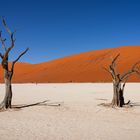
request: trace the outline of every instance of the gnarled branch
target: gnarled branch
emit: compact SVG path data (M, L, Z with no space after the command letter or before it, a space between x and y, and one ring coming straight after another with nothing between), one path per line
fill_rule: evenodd
M131 74L135 72L136 71L130 70L121 75L120 79L123 81L124 80L128 78Z
M139 63L140 65L140 61L136 62L132 67L132 69L123 74L122 73L121 80L124 80L128 78L131 74L135 73L140 74L139 68L138 65ZM138 70L137 71L137 69L138 69Z
M110 66L109 67L111 72L113 76L113 78L116 82L117 78L119 77L117 68L116 67L116 61L120 55L119 53L117 56L116 54L116 56L112 61ZM117 77L117 76L118 76L118 77Z
M6 39L2 39L2 31L0 31L0 40L2 44L2 46L5 52L7 51L5 44Z
M8 33L11 35L12 33L8 27L4 18L2 18L2 22Z
M4 18L2 18L2 22L6 30L9 34L10 36L11 44L9 48L8 49L5 49L7 47L2 46L5 47L3 48L6 50L5 54L5 58L7 58L9 53L14 46L15 41L14 37L14 33L16 32L11 32L11 31L8 27ZM4 43L4 42L3 41L3 43Z
M116 56L112 61L111 66L113 66L114 65L116 60L117 60L120 55L119 53L117 56L116 54Z
M12 63L11 71L15 70L14 69L15 64L26 52L30 49L28 48L20 54L17 58L18 59L15 59Z

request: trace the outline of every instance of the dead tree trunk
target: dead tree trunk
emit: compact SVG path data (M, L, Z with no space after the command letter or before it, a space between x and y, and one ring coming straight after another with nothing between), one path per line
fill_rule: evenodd
M124 90L126 82L129 76L133 74L134 73L140 74L138 65L139 63L138 61L137 63L133 65L132 69L128 71L123 74L118 73L118 71L116 67L116 61L120 54L118 54L112 61L109 67L109 70L105 68L104 69L108 72L109 72L112 78L113 84L113 98L111 104L113 106L122 107L126 104L124 100ZM128 100L128 102L127 105L129 102Z
M15 59L12 63L12 65L10 69L8 65L9 61L8 59L9 57L9 52L14 48L15 42L14 36L14 32L11 32L6 23L4 19L2 19L2 22L6 30L9 34L11 43L10 47L7 48L5 44L6 39L3 39L2 36L2 31L0 31L0 39L2 46L4 50L4 51L3 55L1 52L0 55L0 56L2 60L1 64L4 72L4 76L5 88L5 96L3 100L0 105L0 109L6 109L11 108L12 98L12 86L11 82L14 71L14 67L16 63L21 57L23 55L28 51L28 48L17 57L17 59Z
M11 73L10 73L6 70L4 70L4 74L5 86L5 96L1 105L1 108L6 108L4 109L11 108L12 94L11 78Z
M117 89L114 81L113 83L113 93L114 91L113 95L112 104L113 105L117 106L118 104L118 96Z
M111 105L112 103L112 106L116 106L123 107L121 106L125 105L124 99L123 88L122 90L121 85L119 82L119 85L113 84L113 90L114 88L113 92L114 90L113 97Z

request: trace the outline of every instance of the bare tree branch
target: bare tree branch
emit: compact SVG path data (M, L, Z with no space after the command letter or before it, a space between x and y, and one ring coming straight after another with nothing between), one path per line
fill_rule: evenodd
M116 76L118 80L118 82L122 81L120 77L120 74L118 72Z
M4 18L2 18L2 22L8 33L11 35L12 33L8 27Z
M5 54L5 57L7 57L9 53L14 46L15 39L14 41L13 36L13 32L10 37L11 39L11 45L7 50Z
M12 63L11 71L13 71L15 63L29 50L29 48L28 48L20 54L17 58L18 59L15 59Z
M116 79L116 74L114 70L114 66L113 68L110 64L109 69L110 67L110 71L112 75L113 79L117 80Z
M120 79L123 81L124 80L130 76L131 74L135 72L134 70L130 70L121 75Z
M112 73L114 79L116 80L117 79L118 71L116 67L116 61L119 56L121 55L120 54L116 55L116 56L112 61L110 66L110 70Z
M112 72L107 69L108 68L103 67L104 70L108 72L111 76L113 78L114 78Z
M5 44L6 39L2 39L2 31L0 31L0 40L2 44L2 46L5 52L7 51Z
M111 74L111 73L107 68L103 67L102 67L104 70Z
M135 70L135 72L139 77L140 75L140 70Z
M139 69L138 64L140 64L140 61L136 62L132 67L132 69L125 73L121 76L121 79L124 80L132 74L135 73L140 74L140 73ZM138 69L138 70L137 71L137 69Z
M132 67L132 71L133 70L138 66L139 63L140 65L140 61L136 62Z
M9 34L10 36L11 44L9 48L7 50L6 48L5 58L7 58L9 53L14 46L15 41L14 38L14 33L16 32L11 32L11 31L8 27L4 18L2 18L2 22L5 28Z
M113 60L111 64L113 66L115 62L120 55L119 53Z

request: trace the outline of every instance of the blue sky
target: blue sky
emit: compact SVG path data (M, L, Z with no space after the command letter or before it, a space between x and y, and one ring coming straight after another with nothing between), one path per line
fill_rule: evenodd
M28 47L31 49L21 60L22 61L32 63L36 63L48 61L54 59L73 54L94 50L106 48L111 48L126 45L140 45L140 2L135 0L71 0L4 0L0 2L0 15L5 17L8 24L12 30L16 29L17 31L15 35L16 37L16 45L13 51L14 56L11 53L11 60L21 51ZM2 26L0 23L0 27L2 30Z

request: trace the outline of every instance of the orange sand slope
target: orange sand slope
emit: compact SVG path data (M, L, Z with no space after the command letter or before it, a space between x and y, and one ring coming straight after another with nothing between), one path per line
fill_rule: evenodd
M140 60L140 46L123 46L125 47L113 48L106 49L100 50L87 52L69 56L43 63L38 64L18 63L16 64L14 77L13 78L13 82L26 83L33 83L31 82L37 83L58 82L58 83L63 82L107 82L111 81L111 77L110 77L109 73L104 70L103 67L107 68L111 61L113 57L120 53L120 56L117 62L118 69L120 72L124 72L128 70L135 63ZM133 77L130 77L129 81L134 82L140 82L140 77L136 76L131 76ZM2 82L3 79L1 75L0 81ZM2 71L0 68L0 73L2 73Z

